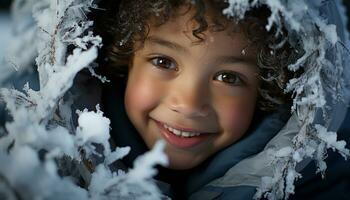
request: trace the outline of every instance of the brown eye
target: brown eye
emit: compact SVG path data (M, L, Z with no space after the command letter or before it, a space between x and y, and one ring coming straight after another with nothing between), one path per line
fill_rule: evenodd
M155 66L162 69L166 69L173 70L177 71L177 66L175 62L171 59L166 57L161 57L160 55L159 57L155 57L151 59L150 60L151 63Z
M240 75L234 72L230 71L222 71L224 72L219 72L215 75L213 79L219 81L223 82L230 85L235 86L243 85L244 83L244 82L240 76Z

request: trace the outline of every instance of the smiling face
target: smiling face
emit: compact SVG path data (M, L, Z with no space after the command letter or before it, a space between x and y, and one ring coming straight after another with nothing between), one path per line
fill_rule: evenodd
M195 167L215 153L233 143L243 136L249 127L254 113L257 96L258 80L255 50L249 47L247 39L241 33L232 31L230 25L223 31L216 32L208 31L203 32L204 41L200 42L192 35L192 31L196 24L192 19L191 11L171 19L161 26L150 26L150 32L143 45L135 53L130 66L125 97L125 105L128 116L149 148L152 148L157 140L164 139L167 143L165 151L169 158L170 162L169 168L176 169L187 169ZM245 49L245 54L241 52Z

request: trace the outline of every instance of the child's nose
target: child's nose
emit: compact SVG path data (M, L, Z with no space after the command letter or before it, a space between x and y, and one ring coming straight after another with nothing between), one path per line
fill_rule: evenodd
M172 91L171 94L169 98L169 103L170 109L183 115L187 117L205 117L209 115L210 109L208 90L206 90L197 86L187 86L189 85L182 87L178 87L177 89Z

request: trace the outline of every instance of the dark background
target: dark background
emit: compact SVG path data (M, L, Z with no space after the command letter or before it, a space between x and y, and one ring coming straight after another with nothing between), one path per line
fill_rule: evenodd
M0 0L0 10L3 10L8 8L10 4L11 0Z
M347 10L347 14L349 19L350 19L350 0L343 0L343 4L346 6ZM348 20L348 25L347 26L349 31L350 29L350 20Z

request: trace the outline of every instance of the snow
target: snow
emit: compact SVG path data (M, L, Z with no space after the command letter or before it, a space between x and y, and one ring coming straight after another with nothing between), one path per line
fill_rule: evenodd
M106 169L105 165L99 165L96 170L92 175L91 183L89 189L93 199L101 199L101 194L107 194L103 199L127 199L131 198L134 199L153 200L168 199L167 197L162 195L157 187L154 183L151 178L156 174L155 166L159 164L164 166L168 164L168 160L163 152L165 145L165 141L158 141L155 146L152 150L141 157L137 158L134 163L134 168L127 173L120 172L118 173L116 172L112 173Z
M293 159L297 162L301 162L302 161L302 157L298 151L295 151L293 155Z
M350 152L346 147L346 143L344 140L338 141L337 138L337 134L334 132L330 132L323 126L319 124L315 125L316 130L317 128L318 134L317 136L326 143L327 147L327 148L331 148L333 151L338 150L345 159L349 156L350 156Z
M109 118L103 117L103 112L98 110L97 112L90 111L89 113L86 108L83 112L79 113L78 123L79 125L77 128L76 134L77 140L81 142L81 144L84 144L88 142L93 143L105 143L109 138L110 137L109 132L110 126L109 128L110 122Z
M156 164L159 164L163 166L167 166L169 164L167 158L163 152L163 150L165 147L165 141L158 141L150 152L148 152L141 157L137 158L134 162L134 164L135 168L130 172L130 176L134 178L135 179L146 179L150 178L155 175L156 175L156 170L152 167Z
M243 19L244 17L245 12L250 9L250 5L249 1L243 0L229 0L229 7L223 10L223 14L225 15L237 17L240 19ZM236 12L233 12L234 11Z
M7 164L5 165L0 165L0 173L7 178L7 182L2 182L0 186L0 193L4 195L3 191L10 196L14 194L18 197L25 200L36 199L71 199L71 200L75 199L79 200L88 199L87 192L75 186L69 181L60 179L57 175L53 161L49 161L42 165L37 155L37 152L26 146L22 146L24 147L14 150L9 156L0 151L0 158L2 162ZM6 197L2 196L5 199L11 199ZM16 191L12 191L14 187Z

